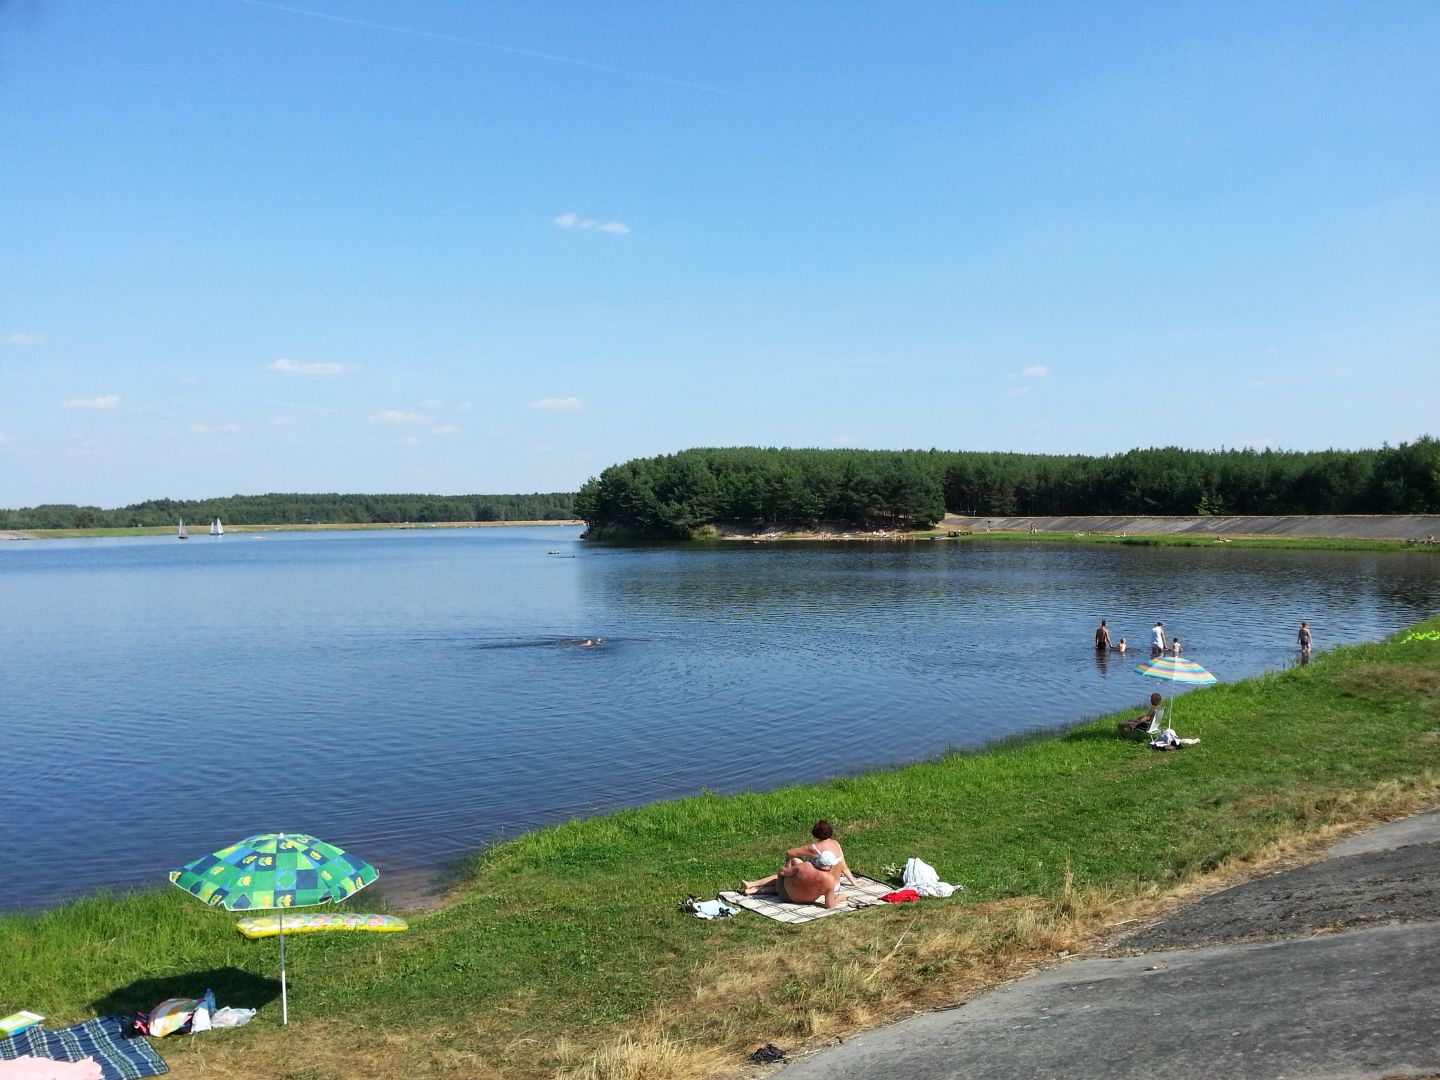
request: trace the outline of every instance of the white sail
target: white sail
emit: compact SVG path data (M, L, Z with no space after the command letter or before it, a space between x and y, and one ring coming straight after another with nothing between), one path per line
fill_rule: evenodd
M212 524L209 531L211 536L223 536L224 530L221 520L217 517Z
M188 532L182 518L179 522L177 535L179 540L184 540L188 539Z

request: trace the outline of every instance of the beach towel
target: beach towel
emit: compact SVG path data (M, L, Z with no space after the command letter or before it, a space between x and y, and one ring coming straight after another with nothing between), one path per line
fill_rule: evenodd
M25 1055L14 1059L0 1059L0 1080L104 1080L99 1063L88 1057L76 1062L62 1062L47 1058L39 1058Z
M728 903L784 923L797 924L880 903L880 897L891 891L892 886L855 874L856 886L842 886L841 894L848 902L843 906L831 909L815 904L799 904L783 901L773 894L762 894L748 897L738 892L726 891L719 894L720 898Z
M89 1020L68 1028L51 1030L36 1026L0 1041L0 1059L12 1060L23 1055L46 1058L57 1061L74 1062L90 1057L100 1064L103 1080L135 1080L168 1072L168 1066L144 1037L128 1039L122 1035L122 1020L114 1015Z

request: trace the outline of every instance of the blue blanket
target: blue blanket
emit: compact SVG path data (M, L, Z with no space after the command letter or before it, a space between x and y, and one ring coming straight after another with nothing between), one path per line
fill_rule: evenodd
M12 1059L25 1055L70 1062L92 1057L99 1063L105 1080L135 1080L168 1072L168 1067L143 1035L129 1040L122 1035L122 1020L118 1017L108 1016L89 1020L65 1029L49 1030L38 1026L32 1027L14 1036L0 1040L0 1058Z

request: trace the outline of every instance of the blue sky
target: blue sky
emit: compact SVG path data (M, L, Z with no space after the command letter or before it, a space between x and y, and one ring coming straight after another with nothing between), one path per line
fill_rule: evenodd
M291 491L498 492L573 489L612 462L700 445L915 447L1105 453L1141 446L1366 447L1440 429L1440 5L1431 2L1155 4L483 3L460 0L0 0L0 506Z

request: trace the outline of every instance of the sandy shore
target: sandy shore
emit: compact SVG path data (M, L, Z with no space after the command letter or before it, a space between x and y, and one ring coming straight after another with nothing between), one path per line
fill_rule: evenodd
M892 540L919 539L952 534L970 535L1027 533L1117 536L1170 536L1206 539L1310 539L1424 542L1427 537L1440 537L1440 515L1365 515L1169 517L1157 516L1033 516L985 517L948 514L933 529L916 531L884 530L867 531L834 526L802 531L760 526L748 528L725 524L717 529L718 539L741 541L816 540Z

